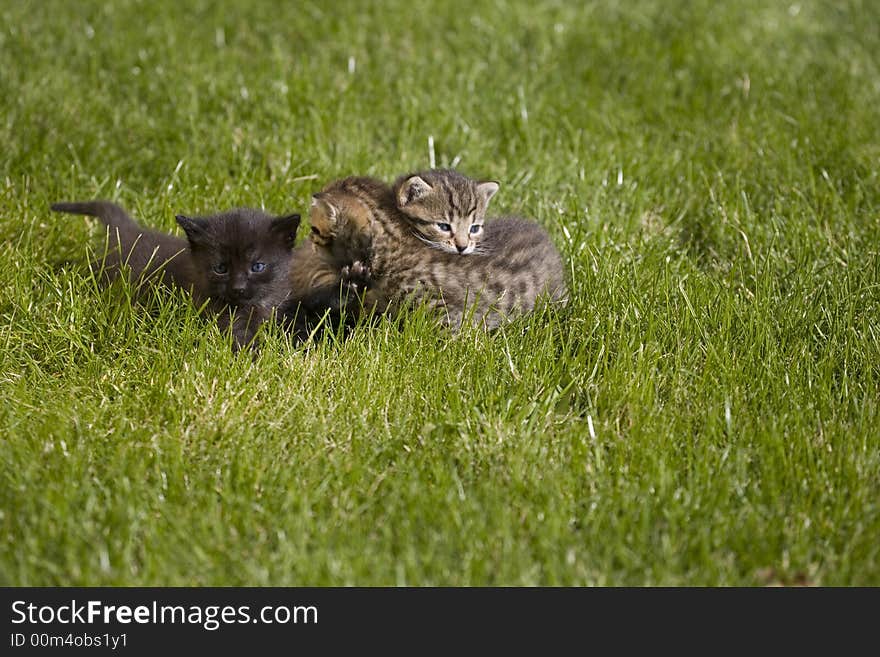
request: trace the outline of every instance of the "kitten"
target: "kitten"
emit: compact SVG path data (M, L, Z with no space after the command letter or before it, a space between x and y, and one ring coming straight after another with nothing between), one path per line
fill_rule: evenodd
M408 218L416 236L432 247L447 252L465 255L475 252L483 236L483 224L489 201L499 188L499 183L491 181L477 182L455 171L446 169L426 171L407 175L398 179L393 186L397 208Z
M296 249L297 254L291 273L291 294L281 310L287 328L299 340L305 339L319 326L334 329L342 325L349 327L355 323L360 313L359 293L363 292L363 283L355 278L364 276L363 266L357 265L352 275L351 264L368 260L372 234L371 226L373 209L364 202L384 188L384 184L367 178L349 178L348 183L362 187L362 194L336 197L331 192L314 194L310 214L311 233L308 241Z
M333 182L315 196L311 214L313 243L328 253L328 268L336 267L339 283L353 290L363 289L362 306L392 315L409 302L423 302L441 311L441 323L457 330L466 317L487 328L495 328L507 318L533 310L539 297L546 294L552 301L564 301L567 295L561 258L546 232L536 223L520 218L504 218L482 223L486 205L499 186L495 183L480 183L445 171L404 176L393 187L369 178L349 178ZM467 244L460 230L446 231L444 226L432 227L433 223L466 225ZM474 224L481 227L472 233Z
M109 248L101 264L105 275L111 279L119 277L125 264L138 288L158 277L161 282L187 290L196 304L216 315L219 327L224 330L231 326L236 350L252 342L258 328L290 294L289 281L293 258L293 248L300 219L298 214L274 217L254 209L236 209L213 216L199 217L176 216L177 221L186 233L186 239L141 227L118 205L105 201L81 203L57 203L51 206L55 211L96 216L109 228Z

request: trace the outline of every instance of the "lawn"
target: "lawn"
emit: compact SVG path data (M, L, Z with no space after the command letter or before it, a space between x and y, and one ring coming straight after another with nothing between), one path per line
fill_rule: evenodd
M471 2L22 2L0 1L0 565L4 585L880 585L880 36L878 3L801 1ZM176 213L200 214L244 205L306 214L311 194L334 178L360 173L386 179L433 164L502 183L491 210L530 216L546 227L564 255L573 298L566 309L539 312L491 334L444 335L420 313L298 346L271 330L257 358L240 353L180 295L159 292L139 306L124 284L102 290L85 267L102 234L93 220L50 212L50 202L101 197L118 201L147 225L174 230Z

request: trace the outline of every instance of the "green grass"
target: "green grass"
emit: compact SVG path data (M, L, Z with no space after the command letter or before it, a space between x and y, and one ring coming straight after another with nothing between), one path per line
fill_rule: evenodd
M0 13L0 584L15 585L749 585L806 581L826 585L880 585L880 32L880 8L872 2L541 2L242 2L228 2L1 2ZM115 198L149 225L173 229L175 215L251 205L277 212L306 211L310 195L335 176L366 174L387 178L429 165L429 137L437 164L502 181L493 210L536 217L551 233L568 263L573 298L568 308L520 320L493 335L440 336L418 315L362 329L344 344L330 338L303 349L271 334L257 359L239 353L179 295L158 294L144 306L133 305L125 285L101 290L84 267L100 238L93 222L48 211L53 200Z

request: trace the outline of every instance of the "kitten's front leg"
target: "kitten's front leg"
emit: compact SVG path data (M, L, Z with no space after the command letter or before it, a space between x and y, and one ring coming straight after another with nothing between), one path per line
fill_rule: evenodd
M356 293L360 293L372 287L373 283L369 267L361 261L356 261L349 265L344 266L341 271L341 279L345 287Z
M368 265L360 261L356 261L349 265L344 266L340 272L340 309L350 316L355 318L359 316L365 305L363 299L372 287L374 283Z
M390 311L397 295L398 286L393 280L389 280L386 276L374 276L369 268L358 262L354 262L349 275L353 285L359 294L360 305L361 309L371 313L384 314ZM345 267L342 274L345 281Z

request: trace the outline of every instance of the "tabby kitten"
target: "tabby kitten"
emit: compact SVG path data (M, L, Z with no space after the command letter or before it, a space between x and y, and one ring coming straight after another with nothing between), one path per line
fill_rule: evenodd
M297 339L304 339L319 327L336 329L341 323L351 327L356 321L361 311L360 294L364 290L366 273L362 263L369 259L372 239L373 210L367 202L372 196L381 193L385 188L384 183L367 178L350 178L337 184L351 185L360 190L360 194L337 194L333 185L314 195L310 211L311 234L306 242L296 249L296 256L291 272L291 294L280 310L287 328Z
M274 217L255 209L236 209L213 216L199 217L177 216L177 221L186 233L186 239L141 227L118 205L105 201L80 203L55 203L52 210L96 216L109 228L109 248L101 264L105 275L112 279L119 276L127 264L134 282L140 287L158 277L161 282L188 290L196 303L216 315L219 327L224 330L231 326L236 349L252 342L258 328L288 296L294 244L300 219L298 214Z
M364 288L362 306L393 314L410 302L423 302L441 311L441 322L456 330L467 317L486 328L498 327L507 317L531 311L539 297L546 294L552 301L564 301L566 293L561 257L546 233L537 223L517 218L498 219L482 224L487 202L498 188L497 183L478 183L459 174L445 171L410 175L399 179L393 188L370 178L350 178L333 182L315 196L311 217L314 244L328 253L328 268L336 267L339 283L352 289ZM459 230L447 231L449 240L443 240L430 224L452 224L467 226L468 244L464 244Z

